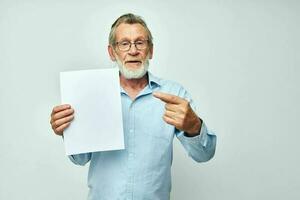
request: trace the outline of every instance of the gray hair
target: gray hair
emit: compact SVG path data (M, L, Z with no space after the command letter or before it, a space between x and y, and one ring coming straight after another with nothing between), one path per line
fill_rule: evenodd
M153 45L153 40L152 35L146 24L146 22L140 16L132 14L133 13L128 13L121 16L112 24L111 29L109 36L109 44L113 46L115 45L116 40L115 35L115 31L118 26L123 23L128 24L141 24L145 29L148 35L148 41L151 48Z

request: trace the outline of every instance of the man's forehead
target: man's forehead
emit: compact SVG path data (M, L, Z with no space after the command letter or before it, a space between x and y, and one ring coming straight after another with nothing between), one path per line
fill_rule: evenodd
M126 23L122 23L116 28L115 35L117 40L119 39L126 38L130 39L141 38L147 38L148 35L146 30L141 24L137 23L131 24Z

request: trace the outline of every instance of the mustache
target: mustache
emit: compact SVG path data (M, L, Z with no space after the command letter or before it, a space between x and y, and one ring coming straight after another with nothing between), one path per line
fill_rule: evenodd
M115 56L118 61L124 63L122 64L137 62L141 63L145 63L149 60L150 56L150 53L148 53L146 57L144 59L139 57L131 57L123 60L121 59L120 58L118 55L115 55Z

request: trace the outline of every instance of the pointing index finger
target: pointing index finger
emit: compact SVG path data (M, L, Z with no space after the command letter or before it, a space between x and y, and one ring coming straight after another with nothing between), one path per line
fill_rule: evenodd
M182 99L180 97L170 94L159 92L153 92L153 96L161 100L166 103L178 104L182 103Z

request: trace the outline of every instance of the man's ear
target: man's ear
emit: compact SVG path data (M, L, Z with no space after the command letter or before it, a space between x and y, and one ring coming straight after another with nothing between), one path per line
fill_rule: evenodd
M149 50L149 59L152 59L153 55L153 45L152 45Z
M116 58L114 54L114 50L112 46L110 45L108 45L108 52L110 57L112 61L116 61Z

